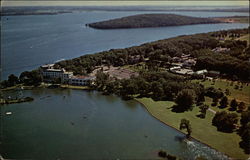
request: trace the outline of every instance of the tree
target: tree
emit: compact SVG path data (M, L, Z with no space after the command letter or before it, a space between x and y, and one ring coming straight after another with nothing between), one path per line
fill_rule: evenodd
M215 97L214 99L213 97L213 103L210 105L214 106L217 106L218 104L219 99Z
M217 112L214 117L212 121L212 124L217 127L218 130L224 132L229 132L227 133L233 132L233 129L235 129L235 125L236 125L238 121L238 117L237 114L233 113L228 113L224 111L220 112Z
M250 111L246 111L241 113L241 118L240 122L242 126L246 125L249 121L250 123Z
M238 102L235 100L237 99L233 99L230 104L231 110L233 110L233 111L237 110Z
M97 88L99 91L103 91L104 90L109 79L109 74L105 73L104 73L101 71L97 71L96 76L96 80L95 81Z
M1 88L5 88L9 86L9 84L7 80L5 80L0 83Z
M200 116L201 118L205 118L206 116L206 111L208 110L209 106L205 104L204 104L200 106L200 112L201 112Z
M245 110L246 108L246 106L244 102L240 102L238 106L238 112L241 112Z
M228 96L231 94L228 88L225 90L225 94Z
M197 97L197 101L196 99L197 103L196 101L197 106L201 105L201 103L202 105L205 100L204 93L203 91L202 93L200 93Z
M220 90L213 87L209 87L205 89L205 96L207 96L211 98L217 98L218 99L224 96L223 92Z
M190 138L192 131L191 125L189 120L185 119L181 119L180 128L179 126L180 130L184 129L188 130L187 131L186 137L189 138Z
M137 84L140 96L144 97L142 96L148 96L148 94L151 90L150 89L151 85L150 87L150 83L149 83L143 78L138 78Z
M228 99L225 95L224 98L223 96L220 102L220 104L222 108L226 108L228 104Z
M133 80L135 79L125 79L121 81L121 88L120 93L124 100L125 99L131 99L133 95L137 94L138 92L138 87L135 81Z
M177 96L175 100L175 104L176 102L177 106L175 106L176 109L180 111L185 111L191 109L192 109L192 105L194 104L195 95L194 90L190 89L185 89L181 91L180 91Z
M17 77L13 74L12 74L8 76L8 84L9 86L13 86L19 83L19 81L18 77Z
M119 81L117 80L109 82L106 84L106 87L104 93L106 95L113 94L114 93L118 93Z
M243 148L246 154L250 154L250 122L248 122L244 127L244 129L241 134L242 141L240 143L241 148Z
M241 126L239 132L240 137L241 135L242 141L240 143L241 148L243 148L248 155L250 152L250 110L247 111L241 113L241 121L240 119Z
M35 70L31 71L30 72L28 71L22 72L19 77L20 82L25 84L26 85L33 85L38 86L42 81L42 77L41 73L37 70Z
M161 100L163 98L164 94L164 92L163 87L161 83L157 81L154 81L151 85L151 90L153 93L153 98L156 100Z

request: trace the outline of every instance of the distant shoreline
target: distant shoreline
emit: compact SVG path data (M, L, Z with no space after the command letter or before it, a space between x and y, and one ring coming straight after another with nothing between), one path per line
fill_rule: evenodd
M30 15L53 15L67 13L79 12L90 11L105 11L109 12L116 11L131 11L152 12L230 12L247 13L249 12L249 8L244 7L238 8L216 8L214 9L210 8L210 9L206 8L200 9L186 8L174 7L171 8L159 6L152 7L142 6L90 6L41 6L4 6L3 8L2 6L1 16L9 16Z
M18 16L33 15L54 15L68 13L73 13L70 11L61 11L59 12L30 12L18 13L14 12L8 13L1 13L1 16Z

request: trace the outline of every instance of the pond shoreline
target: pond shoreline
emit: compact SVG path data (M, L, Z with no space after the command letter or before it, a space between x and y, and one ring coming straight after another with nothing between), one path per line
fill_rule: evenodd
M165 125L166 125L175 130L185 135L186 134L182 131L163 121L156 116L152 114L144 103L135 98L131 99L134 100L140 104L146 109L148 113L158 121L159 121ZM90 88L86 86L77 86L65 85L61 85L57 87L63 89L64 89L81 90L86 91L90 90ZM223 154L223 155L228 157L228 159L235 159L231 157L227 154L218 150L204 142L192 136L191 135L191 139L192 139L212 149L219 153ZM43 86L35 87L31 87L33 86L28 87L28 90L32 90L36 88L45 88L50 89L47 87L44 86L46 85L41 85ZM17 87L10 89L7 90L15 90L16 88ZM54 89L53 87L52 89Z

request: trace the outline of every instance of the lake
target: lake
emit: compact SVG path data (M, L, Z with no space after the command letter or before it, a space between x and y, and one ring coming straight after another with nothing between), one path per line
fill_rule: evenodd
M86 27L85 24L115 18L136 14L149 13L173 13L191 16L204 17L226 16L243 15L247 16L249 13L226 12L143 12L110 11L84 11L75 13L52 15L39 15L17 16L6 16L1 18L2 22L1 48L2 60L2 78L5 79L12 73L19 75L22 71L31 70L43 64L52 63L59 60L72 58L87 54L94 53L115 48L123 48L132 46L161 39L173 37L180 35L184 35L191 34L214 31L225 29L240 28L245 28L249 24L210 24L194 25L154 28L127 29L111 30L99 30Z
M144 107L134 101L123 101L117 97L113 96L104 96L96 92L89 92L77 90L59 89L36 89L29 91L16 91L5 93L5 96L31 96L35 98L34 102L8 105L0 107L1 115L1 134L2 142L0 146L0 150L3 157L13 159L118 159L153 159L157 158L157 152L161 149L167 150L171 154L179 156L185 159L191 160L200 155L202 155L212 160L228 158L198 142L183 142L179 140L185 135L163 124L148 114ZM153 13L151 12L130 12L84 11L74 13L54 15L45 15L11 16L2 17L1 51L2 55L1 59L3 70L2 78L6 79L9 74L13 73L18 75L23 71L33 69L45 63L53 63L58 60L77 57L81 55L93 53L114 48L123 48L161 39L173 37L180 35L200 33L225 29L244 28L249 24L210 24L155 28L128 29L112 30L98 30L86 27L85 24L88 23L142 13ZM219 12L153 12L156 13L174 13L186 15L203 17L220 16L248 15L246 13ZM10 111L14 114L11 115L4 115Z
M212 160L220 160L227 159L227 157L197 142L184 142L179 140L185 136L155 119L146 111L144 107L134 101L124 101L115 96L104 96L100 93L66 89L34 89L36 90L14 92L12 91L4 94L14 96L32 96L36 99L32 102L19 104L6 105L1 108L1 117L2 137L1 152L3 157L11 159L75 159L151 159L156 159L158 151L162 149L166 150L171 154L177 155L183 158L192 160L196 157L200 155ZM5 115L6 112L12 112L12 115Z

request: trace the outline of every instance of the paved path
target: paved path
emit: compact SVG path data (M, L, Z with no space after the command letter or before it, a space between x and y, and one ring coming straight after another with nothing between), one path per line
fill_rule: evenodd
M215 114L216 114L216 111L212 110L214 109L208 108L209 111Z

